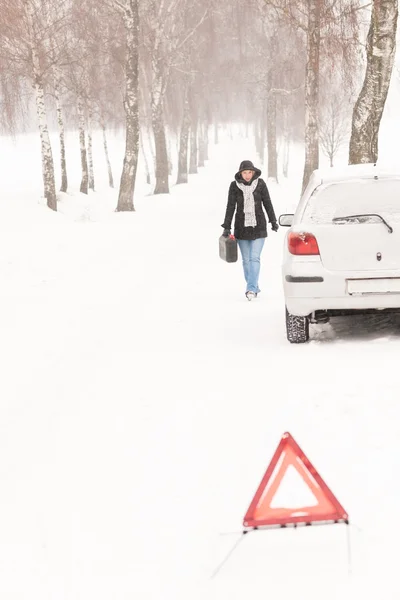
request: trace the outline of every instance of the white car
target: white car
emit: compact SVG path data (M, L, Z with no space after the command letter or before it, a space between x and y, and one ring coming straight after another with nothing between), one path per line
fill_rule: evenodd
M372 164L365 164L314 171L294 213L281 215L278 220L281 226L291 227L286 234L282 268L286 313L287 339L293 343L303 343L309 339L309 323L327 322L330 316L379 311L400 311L400 171L384 169Z

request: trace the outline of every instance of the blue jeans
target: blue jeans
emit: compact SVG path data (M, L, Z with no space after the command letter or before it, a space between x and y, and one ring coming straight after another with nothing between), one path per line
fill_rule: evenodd
M244 275L247 284L246 291L251 291L255 293L259 292L258 282L260 270L260 256L265 242L265 238L259 238L255 240L246 240L238 239L237 241L241 252Z

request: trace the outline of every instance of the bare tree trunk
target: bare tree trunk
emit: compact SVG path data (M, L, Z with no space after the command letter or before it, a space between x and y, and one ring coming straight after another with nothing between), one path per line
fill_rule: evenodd
M146 173L146 183L151 185L151 175L150 164L148 156L150 154L154 166L155 164L155 154L152 141L151 118L148 114L148 109L147 90L150 89L150 85L148 81L148 69L142 65L141 70L141 78L143 82L139 89L140 93L140 104L143 115L142 125L140 128L140 132L139 136L140 140L140 148L144 158ZM146 141L148 145L146 149L145 141ZM146 136L143 134L145 129Z
M261 160L262 148L261 133L262 127L260 121L260 119L257 119L254 124L254 134L256 151Z
M209 160L209 122L207 119L204 124L204 158L206 161Z
M290 139L287 133L284 137L283 156L283 175L286 179L288 176L289 161L290 149Z
M151 155L153 160L153 164L155 165L155 149L153 144L153 140L152 131L150 126L149 124L146 128L147 134L148 146L150 150Z
M172 137L168 132L168 128L164 127L166 142L167 147L168 167L168 175L172 175L173 167L172 155L171 146L171 141Z
M374 163L378 160L378 139L380 123L386 100L391 77L396 47L396 35L398 12L398 0L374 0L371 15L371 21L367 39L367 64L364 82L353 111L352 128L349 150L349 164Z
M114 183L111 164L109 157L108 148L107 138L106 133L106 129L104 121L102 123L103 140L103 144L108 173L109 185L112 188L114 188Z
M205 163L205 150L204 145L205 147L204 130L204 123L201 123L199 129L199 134L198 155L198 167L204 167Z
M286 179L288 176L289 163L290 147L290 137L288 125L288 114L287 105L285 101L282 105L283 123L283 148L282 169L283 175Z
M190 124L190 108L188 96L188 91L186 88L185 93L182 121L181 127L179 148L178 161L178 165L177 184L188 182L188 148Z
M219 142L219 126L217 122L215 120L214 125L214 144L218 144Z
M160 2L156 0L149 0L146 3L149 9L152 22L149 38L151 46L151 121L153 132L155 148L155 176L156 180L154 194L169 193L169 162L166 136L164 120L164 99L165 89L168 77L168 68L164 59L163 50L163 41L165 37L164 24L161 20L165 19L165 14L163 13L164 1ZM170 4L168 11L172 9L172 4ZM169 42L165 43L169 46Z
M190 136L190 153L189 170L189 174L195 174L198 172L197 167L198 154L197 137L197 128L198 130L197 118L192 117L191 121Z
M141 130L140 133L140 146L141 150L144 160L145 164L146 176L146 183L149 184L151 183L150 173L149 164L146 151L144 146L143 135Z
M88 182L89 188L93 191L95 190L94 169L92 143L92 115L91 102L89 99L88 118L88 171L89 175Z
M319 165L319 136L318 123L319 101L319 72L320 50L320 40L321 0L308 0L307 54L305 89L305 161L302 188L304 191L313 170L317 169Z
M265 135L264 129L265 125L263 115L264 108L262 108L259 115L254 124L254 137L257 156L258 154L261 165L264 161L264 157Z
M268 178L272 179L278 182L277 153L276 117L276 94L272 91L270 91L267 97L267 136L268 158Z
M138 104L139 56L139 0L129 0L123 12L124 22L126 33L126 54L125 81L126 89L124 103L126 118L126 138L125 151L118 198L117 211L134 211L133 197L135 187L139 149L139 109Z
M66 193L68 189L68 182L66 160L65 138L65 134L64 119L62 107L60 99L59 87L56 82L55 89L55 93L56 109L58 126L59 130L60 150L61 179L61 186L60 191Z
M152 130L149 124L146 127L146 136L148 144L148 148L151 156L153 165L155 165L156 160L155 157L155 150L153 144L153 139ZM148 184L152 183L151 182L151 174L148 161L147 162L147 174L146 179ZM142 140L143 152L145 152L145 147L144 140Z
M169 165L163 113L163 107L161 87L161 80L154 84L155 86L152 92L152 124L154 137L156 161L155 168L156 183L154 191L154 194L169 193L169 183L168 179L169 169Z
M57 210L57 203L54 172L54 165L51 144L48 130L43 87L41 81L35 78L36 80L34 85L36 93L36 101L41 141L42 168L44 187L44 195L46 199L48 207L55 211Z
M267 100L263 99L262 103L260 119L259 123L260 129L259 136L259 153L261 164L263 166L265 157L266 133L266 120Z
M88 194L88 173L87 154L86 150L85 129L85 119L83 101L81 97L82 96L78 96L77 104L79 127L79 141L80 145L81 167L81 177L80 192L83 193Z
M164 71L165 67L159 55L161 52L160 48L162 33L162 27L155 23L151 60L151 123L153 131L155 150L155 176L156 180L155 185L154 194L169 193L169 164L163 110L166 75ZM151 4L151 9L156 19L158 14L158 9L154 0Z
M41 143L42 172L44 187L44 195L46 199L48 207L57 212L57 202L54 171L54 165L51 144L48 130L46 109L45 104L43 83L39 56L36 44L35 21L35 15L31 2L24 0L29 33L29 40L31 55L38 121Z

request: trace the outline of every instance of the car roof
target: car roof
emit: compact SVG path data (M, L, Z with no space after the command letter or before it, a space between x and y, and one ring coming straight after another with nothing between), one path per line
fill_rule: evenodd
M395 167L380 166L380 165L372 163L367 163L365 164L348 165L341 167L333 167L321 168L313 171L310 180L313 187L323 184L355 179L376 178L400 178L400 169Z

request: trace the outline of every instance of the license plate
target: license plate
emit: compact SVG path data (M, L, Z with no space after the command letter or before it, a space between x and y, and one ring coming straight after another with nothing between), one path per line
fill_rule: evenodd
M346 280L347 286L347 293L353 295L380 294L400 294L400 278L372 278L370 279L350 279Z

